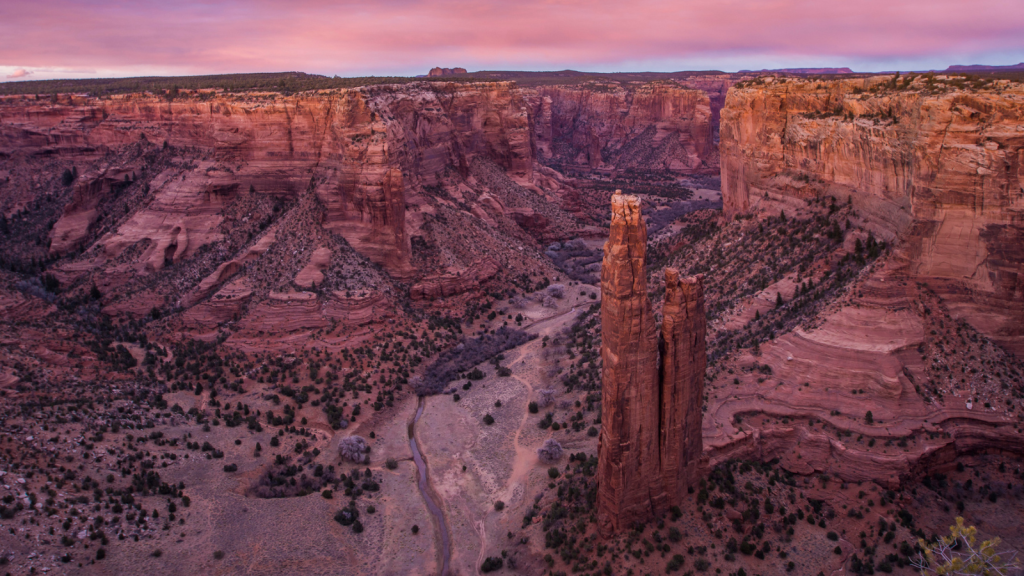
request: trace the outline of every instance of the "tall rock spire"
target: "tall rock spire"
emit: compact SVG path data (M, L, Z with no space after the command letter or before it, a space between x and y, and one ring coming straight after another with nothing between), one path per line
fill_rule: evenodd
M635 521L652 516L654 503L665 500L659 478L658 422L659 416L656 323L647 293L645 262L647 235L640 211L640 200L634 196L624 196L617 190L611 201L612 212L609 241L605 244L601 275L602 297L602 421L599 449L598 523L601 534L610 534Z
M703 275L681 279L677 269L665 268L666 288L661 336L659 347L661 355L661 446L661 472L666 492L673 505L677 505L685 489L694 483L699 475L698 464L702 455L702 437L701 433L702 415L703 380L706 369L706 318L704 308Z
M701 278L681 280L677 271L670 269L665 273L668 281L660 356L656 323L647 293L645 261L647 236L638 198L616 191L611 200L612 215L609 241L605 244L602 268L602 424L599 446L597 510L599 531L606 536L639 521L646 521L679 503L687 485L697 476L695 468L701 459L701 399L705 366L703 292Z

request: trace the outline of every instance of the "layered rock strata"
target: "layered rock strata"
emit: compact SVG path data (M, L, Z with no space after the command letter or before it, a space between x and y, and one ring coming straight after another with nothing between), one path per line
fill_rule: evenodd
M598 481L598 523L601 534L608 535L635 522L644 521L678 503L685 488L693 478L701 452L700 411L704 370L704 321L702 281L699 277L680 281L677 270L666 271L668 283L662 338L663 354L659 355L659 344L654 314L647 294L646 275L646 227L641 217L639 198L618 193L613 195L611 228L602 263L602 426L599 441Z
M724 208L727 214L750 211L762 203L828 196L851 202L881 235L899 238L912 276L927 283L947 300L953 312L1019 355L1024 351L1024 86L1003 81L969 89L955 79L918 77L912 81L887 76L833 81L772 80L731 90L721 117L721 171Z

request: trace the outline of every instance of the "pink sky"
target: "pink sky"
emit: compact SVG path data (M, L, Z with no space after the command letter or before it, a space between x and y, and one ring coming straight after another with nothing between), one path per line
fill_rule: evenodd
M492 69L544 70L569 68L594 71L723 69L727 70L806 66L848 66L857 70L925 69L972 63L1007 64L1024 61L1024 1L1020 0L675 0L515 0L364 0L247 0L5 0L0 3L0 79L154 75L298 70L333 75L421 75L433 66L462 66L471 70Z

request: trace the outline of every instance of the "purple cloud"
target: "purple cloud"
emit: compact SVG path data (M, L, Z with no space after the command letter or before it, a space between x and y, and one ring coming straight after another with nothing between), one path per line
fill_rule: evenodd
M425 73L431 66L462 66L471 69L558 69L568 67L591 70L721 68L728 69L810 65L850 66L856 69L925 68L972 62L1013 63L1024 60L1024 40L1019 23L1024 21L1024 4L1018 0L863 0L859 2L828 0L634 0L629 2L601 0L386 0L376 1L272 0L90 1L54 0L46 2L11 0L0 4L0 66L90 68L136 74L148 69L184 74L297 70L341 75Z

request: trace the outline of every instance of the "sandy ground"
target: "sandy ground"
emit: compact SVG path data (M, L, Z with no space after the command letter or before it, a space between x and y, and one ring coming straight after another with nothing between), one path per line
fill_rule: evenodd
M581 399L585 393L563 394L564 387L547 376L550 364L542 359L543 336L552 337L565 326L570 326L580 312L598 300L590 300L591 287L582 285L584 296L573 286L567 291L571 295L554 311L547 310L546 317L528 326L528 331L538 335L537 339L506 353L502 365L512 369L512 376L496 377L494 366L486 362L478 367L488 375L482 380L473 382L470 390L462 390L462 381L455 383L460 397L457 403L450 394L427 398L424 413L417 427L417 436L426 455L431 483L441 499L452 538L452 574L476 574L485 557L500 555L503 549L511 552L518 542L509 541L508 534L520 527L524 512L538 495L548 490L547 464L540 463L536 451L548 438L555 437L567 452L585 451L596 455L597 438L588 438L584 432L542 430L536 425L544 413L530 414L526 405L536 397L536 389L556 389L556 401ZM565 410L550 408L561 422ZM490 426L482 421L488 413L496 420ZM496 512L494 504L499 500L505 504L504 510ZM528 310L526 315L532 317L537 310Z

